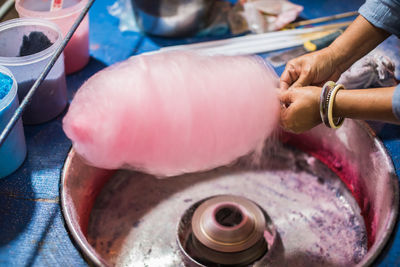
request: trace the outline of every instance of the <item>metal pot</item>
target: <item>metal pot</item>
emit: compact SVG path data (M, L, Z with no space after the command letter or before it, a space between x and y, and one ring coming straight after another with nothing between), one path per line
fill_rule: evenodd
M293 234L291 240L277 238L264 258L266 263L258 263L253 266L311 266L301 263L325 259L304 254L305 243L314 244L313 237L318 236L315 225L320 225L322 237L326 238L330 236L337 239L328 254L334 254L333 247L342 247L346 244L336 235L329 234L326 222L332 212L323 217L313 216L311 206L334 203L348 203L355 214L344 225L333 219L334 226L347 225L362 229L354 223L358 217L368 233L359 240L360 244L368 242L368 248L356 266L371 266L382 251L390 237L397 219L399 204L399 185L392 162L383 145L368 126L358 121L346 120L342 128L335 131L321 125L306 133L299 135L283 133L280 140L291 147L297 157L287 161L285 151L272 153L269 164L250 173L238 165L202 173L197 173L169 179L158 179L138 172L108 171L88 166L72 149L64 165L61 180L61 202L66 224L73 238L87 259L96 266L111 266L127 264L135 266L183 266L184 262L189 266L205 266L192 261L188 264L185 259L181 259L175 233L182 227L177 227L179 215L199 199L223 193L242 195L251 199L267 210L280 236L284 236L292 231L292 226L300 225L302 230ZM301 191L299 186L308 185L313 181L317 184L326 185L339 202L323 202L321 196L309 202L305 202L303 208L293 210L282 197L286 194L277 193L280 185L284 185L283 181L295 181L302 174L307 174L307 183L291 183L293 189L289 195L299 203L303 203L293 196ZM273 205L263 204L270 198L279 198ZM347 251L358 258L357 249ZM100 240L94 247L94 239ZM314 265L321 266L318 261L314 261ZM276 177L276 183L272 182L272 177ZM273 175L276 170L280 175ZM113 201L107 202L107 197ZM106 207L106 203L113 204ZM264 171L267 176L261 175Z
M192 34L203 26L206 17L214 0L132 0L132 4L136 19L139 26L144 32L152 35L168 37L174 37Z

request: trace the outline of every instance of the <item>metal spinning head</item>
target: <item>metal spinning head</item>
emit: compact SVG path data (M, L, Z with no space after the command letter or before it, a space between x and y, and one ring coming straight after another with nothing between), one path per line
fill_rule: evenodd
M270 234L267 228L267 224L264 211L257 205L253 202L243 197L237 196L223 195L210 198L197 203L184 214L190 215L191 233L188 233L189 239L185 246L181 246L185 255L194 259L208 266L215 264L242 266L250 264L261 258L267 251L269 245L267 241Z

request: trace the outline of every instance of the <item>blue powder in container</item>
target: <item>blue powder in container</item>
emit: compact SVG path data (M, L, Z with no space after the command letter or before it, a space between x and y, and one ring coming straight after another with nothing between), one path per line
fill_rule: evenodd
M0 100L2 99L8 94L12 87L13 82L12 78L0 72Z
M0 145L0 178L4 178L14 172L23 162L26 156L26 147L21 118L14 127L5 141L1 147ZM0 132L2 132L11 118L18 106L17 88L13 86L14 81L11 76L8 75L1 72L2 67L0 65Z

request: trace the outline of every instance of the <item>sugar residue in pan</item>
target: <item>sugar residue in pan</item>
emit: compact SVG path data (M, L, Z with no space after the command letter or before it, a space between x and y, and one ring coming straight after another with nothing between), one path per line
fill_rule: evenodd
M195 202L207 197L220 194L230 194L244 196L255 202L266 210L277 228L281 241L274 254L274 259L269 266L355 266L367 252L367 236L363 219L355 200L340 179L324 165L314 158L284 145L275 149L272 157L265 157L258 168L251 168L242 162L233 166L221 168L217 170L160 180L148 175L135 172L119 171L108 183L98 197L92 211L88 228L88 240L95 249L110 265L123 266L181 266L182 262L176 240L176 227L183 212Z

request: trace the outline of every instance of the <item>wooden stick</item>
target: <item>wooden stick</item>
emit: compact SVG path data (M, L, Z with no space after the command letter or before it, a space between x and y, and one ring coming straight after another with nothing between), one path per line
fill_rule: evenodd
M352 12L348 12L334 15L330 16L323 17L314 19L307 20L291 23L286 26L286 28L296 28L296 27L308 25L318 23L330 21L340 19L354 16L358 15L358 12L356 11Z

